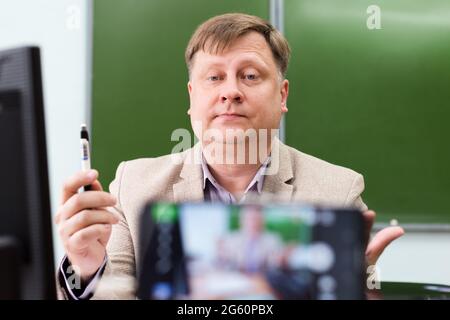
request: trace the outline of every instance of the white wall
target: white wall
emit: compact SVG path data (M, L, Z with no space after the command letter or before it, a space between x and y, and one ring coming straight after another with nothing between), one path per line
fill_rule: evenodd
M391 244L385 251L380 258L377 265L379 278L382 281L419 282L424 283L445 284L450 285L450 232L415 232L407 230L405 235Z
M90 108L91 32L90 0L0 0L0 49L4 49L24 45L40 45L42 60L46 129L50 187L52 211L54 215L59 204L60 188L64 179L78 170L80 166L79 143L79 128L81 123L89 122ZM55 262L59 261L63 254L62 247L54 231L55 247Z

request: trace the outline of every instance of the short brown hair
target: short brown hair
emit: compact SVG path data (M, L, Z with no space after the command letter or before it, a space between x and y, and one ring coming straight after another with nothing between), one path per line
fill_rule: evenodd
M210 18L198 27L192 36L185 51L185 60L190 74L192 66L192 60L196 52L200 50L214 54L221 53L236 40L240 37L248 33L253 31L263 35L272 52L274 58L281 75L285 77L290 55L290 50L288 42L281 33L268 22L259 17L240 13L229 13Z

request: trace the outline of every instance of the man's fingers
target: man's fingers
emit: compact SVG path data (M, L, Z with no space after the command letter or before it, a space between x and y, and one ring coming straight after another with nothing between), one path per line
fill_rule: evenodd
M97 241L102 238L109 238L111 231L111 225L107 224L95 224L83 229L78 231L69 238L68 243L70 250L75 252L84 250L88 247L95 241Z
M108 242L111 234L112 228L109 231L109 233L107 232L102 233L98 239L98 240L102 246L106 248Z
M370 234L375 220L376 215L375 211L371 210L368 210L363 213L365 225L365 245L366 247L368 243L370 238Z
M103 189L101 183L97 180L96 180L90 185L92 186L92 190L97 191L103 191Z
M64 205L60 207L56 217L56 223L59 223L70 218L70 217L79 212L86 209L106 207L114 206L116 203L116 198L112 195L106 192L100 191L89 191L73 195Z
M97 180L96 180L91 184L92 188L92 191L103 191L103 189L100 182ZM63 207L64 203L62 203L60 207L60 211L59 209L58 212L55 216L54 220L56 224L60 224L59 223L61 220L60 214L61 210ZM77 192L73 194L78 194ZM64 191L63 192L64 194Z
M366 256L368 265L374 265L384 250L391 242L400 237L404 234L403 228L399 227L387 227L378 232L370 242L367 248L366 252Z
M61 204L63 204L74 195L78 193L78 189L86 185L91 184L96 180L98 176L98 172L95 170L91 170L87 171L82 171L78 172L69 178L64 182L62 194L61 199Z
M91 225L98 224L114 224L119 221L117 217L109 212L104 210L83 210L69 219L64 222L61 227L60 232L61 238L65 239L71 236L78 231L87 227Z

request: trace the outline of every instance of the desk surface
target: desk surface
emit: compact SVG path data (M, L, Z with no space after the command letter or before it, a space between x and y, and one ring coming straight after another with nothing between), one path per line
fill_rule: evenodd
M450 286L445 285L421 283L392 282L381 282L381 288L378 290L370 290L368 294L368 299L397 300L450 300Z

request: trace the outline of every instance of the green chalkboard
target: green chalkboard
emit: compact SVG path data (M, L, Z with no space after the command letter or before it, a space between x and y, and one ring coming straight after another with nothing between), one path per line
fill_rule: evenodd
M177 142L171 142L172 131L177 128L190 128L190 122L186 113L189 105L187 86L188 77L184 61L184 51L190 37L197 26L212 16L229 12L242 12L257 15L268 20L269 2L258 0L228 0L224 1L194 0L185 1L179 0L94 0L93 75L92 132L93 166L100 171L100 180L106 187L114 177L117 166L121 161L141 157L152 157L169 153Z
M288 144L331 162L352 168L364 174L366 185L364 198L369 206L377 211L382 220L397 218L400 223L411 222L450 222L450 144L450 0L413 1L409 0L387 0L383 1L363 0L285 0L285 32L293 51L288 77L290 81L286 134ZM381 29L368 29L367 19L374 16L366 11L370 5L378 5L381 15Z
M396 217L400 222L450 222L450 169L450 150L447 141L450 136L450 12L450 2L446 0L382 0L285 0L285 33L293 49L288 75L291 86L286 123L286 142L301 150L334 163L349 167L364 174L366 181L364 199L369 206L377 211L382 222ZM189 101L186 88L187 74L184 62L184 49L196 26L211 16L227 12L244 12L269 18L269 0L184 1L178 0L94 0L93 119L93 165L100 170L102 184L106 185L112 180L118 163L123 160L168 154L176 143L169 139L175 128L191 128L186 113ZM381 29L369 30L367 26L367 7L377 5L381 11Z

